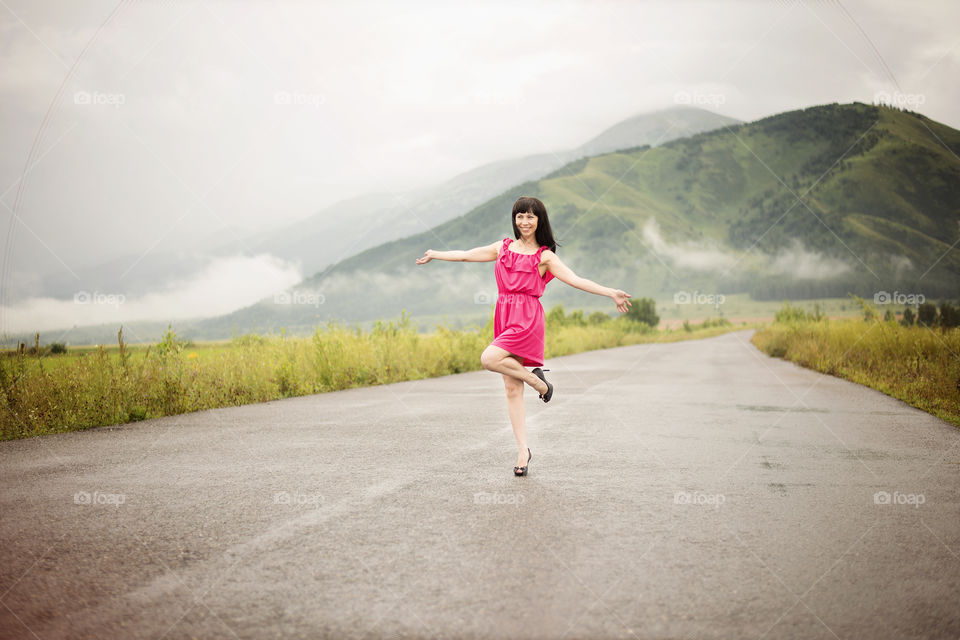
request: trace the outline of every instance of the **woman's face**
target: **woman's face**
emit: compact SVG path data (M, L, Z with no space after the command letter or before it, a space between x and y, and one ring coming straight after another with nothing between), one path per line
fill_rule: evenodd
M537 216L531 212L521 213L515 215L515 222L522 236L533 236L537 228Z

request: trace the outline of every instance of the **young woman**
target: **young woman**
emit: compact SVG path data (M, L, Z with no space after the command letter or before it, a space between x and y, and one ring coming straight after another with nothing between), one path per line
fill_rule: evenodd
M552 398L554 387L545 377L542 370L545 339L545 316L539 299L547 283L555 277L564 283L587 292L610 297L620 312L626 312L631 305L628 294L621 290L608 288L577 275L556 256L556 247L545 206L538 198L521 197L514 204L512 213L513 241L509 238L466 251L426 251L416 264L425 264L431 260L478 262L496 261L495 274L499 293L494 316L494 340L480 356L483 368L502 374L506 390L508 410L518 447L518 457L514 472L517 476L525 476L532 455L526 443L525 408L523 401L524 382L534 388L545 403ZM525 370L526 365L537 367L530 371Z

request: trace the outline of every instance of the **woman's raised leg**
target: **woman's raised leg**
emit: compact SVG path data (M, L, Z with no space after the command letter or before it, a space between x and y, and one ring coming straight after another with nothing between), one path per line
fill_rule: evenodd
M519 359L505 350L494 345L489 345L481 355L481 364L486 370L494 371L526 383L535 389L540 394L546 393L548 388L545 382L531 372L525 369Z

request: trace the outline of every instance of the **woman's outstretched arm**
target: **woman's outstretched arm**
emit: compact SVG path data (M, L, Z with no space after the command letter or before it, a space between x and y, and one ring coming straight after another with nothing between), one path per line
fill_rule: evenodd
M492 244L475 248L470 250L461 250L443 251L427 250L422 257L416 260L416 265L425 264L433 259L449 261L482 262L493 261L497 259L498 249L500 242L494 242Z
M541 255L541 262L547 264L547 270L559 280L569 285L587 292L612 298L620 312L625 313L631 305L629 299L631 295L619 289L614 289L600 285L588 279L579 276L563 263L555 253L549 250L544 250Z

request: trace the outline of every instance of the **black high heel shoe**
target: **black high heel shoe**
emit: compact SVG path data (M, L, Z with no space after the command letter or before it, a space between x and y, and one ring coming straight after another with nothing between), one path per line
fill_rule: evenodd
M532 370L532 373L541 379L545 383L547 384L548 388L547 392L544 394L540 394L539 396L545 403L549 401L552 397L553 392L554 388L552 384L548 382L543 374L543 371L549 371L549 369L542 369L538 367Z
M514 472L516 476L526 476L529 464L532 458L532 454L528 447L528 460L526 465L521 467L516 465L514 468Z

